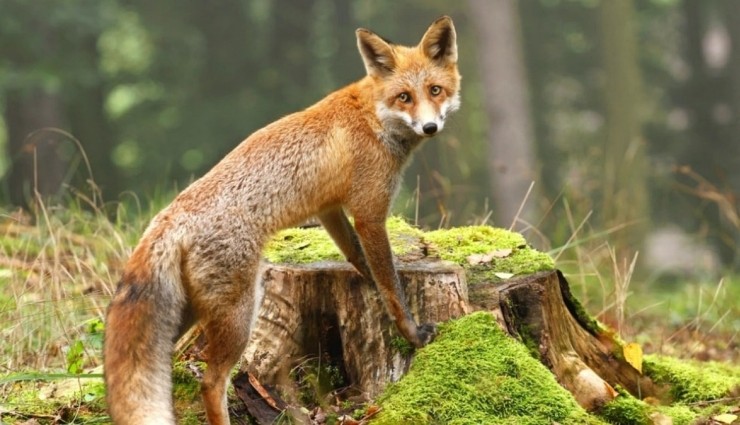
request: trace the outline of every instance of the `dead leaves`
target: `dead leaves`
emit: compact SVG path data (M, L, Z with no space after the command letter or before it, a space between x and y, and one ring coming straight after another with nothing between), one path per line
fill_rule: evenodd
M738 416L734 414L727 413L723 414L722 414L711 417L713 421L723 424L728 424L726 425L733 424L738 418Z
M490 265L496 259L501 259L509 257L515 250L508 248L503 249L497 249L484 254L473 254L466 257L467 263L473 266L484 265ZM514 273L496 272L493 274L500 279L505 280L514 276Z
M512 254L513 249L498 249L485 254L473 254L467 257L467 262L471 265L489 264L496 258L505 258Z

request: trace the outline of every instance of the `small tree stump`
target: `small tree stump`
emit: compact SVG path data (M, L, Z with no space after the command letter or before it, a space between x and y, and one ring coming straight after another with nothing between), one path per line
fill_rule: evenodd
M403 348L408 346L397 333L385 310L374 284L365 280L348 263L334 262L321 262L304 265L269 265L264 271L265 298L245 353L243 370L251 372L263 382L290 387L289 372L307 357L330 357L331 361L339 364L347 381L370 397L377 395L387 383L398 380L408 368L412 357ZM416 320L420 322L440 322L459 317L467 313L467 289L463 268L448 262L424 260L408 264L398 264L398 271L409 305Z

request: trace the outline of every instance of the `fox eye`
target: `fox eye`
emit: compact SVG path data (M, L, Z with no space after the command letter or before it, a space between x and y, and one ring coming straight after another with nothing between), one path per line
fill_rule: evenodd
M442 90L442 88L441 87L437 85L433 85L430 89L430 92L432 96L436 96L440 94Z
M409 93L405 92L404 92L398 95L399 102L400 101L403 103L408 103L411 101L411 97Z

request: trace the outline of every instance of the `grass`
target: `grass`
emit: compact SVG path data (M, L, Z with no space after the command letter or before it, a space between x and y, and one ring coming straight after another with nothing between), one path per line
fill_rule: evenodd
M110 222L102 211L79 199L65 207L39 205L33 224L29 215L18 211L0 210L0 333L3 342L0 346L0 368L5 376L0 379L0 421L21 421L25 418L43 419L47 416L56 416L69 423L105 423L101 359L104 313L121 265L126 259L145 223L142 219L127 215L127 210L120 209L120 221Z
M673 275L656 273L650 270L647 260L640 252L624 249L617 249L608 242L615 234L628 230L629 223L603 230L592 226L590 212L577 217L567 200L562 200L562 211L547 213L547 221L559 216L559 239L565 241L562 246L551 248L550 241L531 228L523 234L537 236L543 249L555 258L556 265L568 278L573 293L592 315L618 332L622 340L640 342L647 352L704 360L740 361L740 305L736 301L740 296L740 277L735 270L715 270L715 274L689 273L684 270L675 270ZM687 236L684 246L674 247L689 254L694 251Z
M29 217L17 212L0 212L0 318L3 339L1 367L8 371L26 367L37 369L66 367L66 354L76 341L85 341L85 366L93 367L99 364L98 347L100 340L91 334L90 327L101 321L119 269L127 257L144 222L110 222L101 212L89 212L76 204L68 208L41 208L35 225L29 225Z

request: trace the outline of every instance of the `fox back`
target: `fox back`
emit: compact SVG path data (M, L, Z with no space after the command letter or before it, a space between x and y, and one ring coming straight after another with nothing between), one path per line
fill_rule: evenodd
M245 348L264 293L258 274L262 246L278 230L317 216L346 257L365 278L375 281L388 311L402 335L419 348L434 338L434 324L417 325L411 316L396 274L384 223L411 152L424 141L444 128L447 117L459 107L456 35L451 19L444 16L431 25L417 47L394 46L366 29L357 30L358 45L368 76L331 94L306 110L287 116L253 133L213 168L178 195L170 205L154 217L131 256L107 312L104 354L108 406L114 424L174 424L171 390L171 359L175 341L194 324L199 322L207 341L205 355L208 365L202 383L202 394L209 424L229 424L226 395L229 373ZM344 213L354 216L354 228Z

